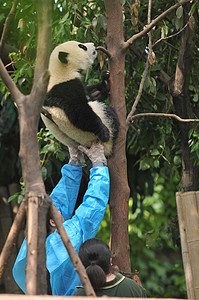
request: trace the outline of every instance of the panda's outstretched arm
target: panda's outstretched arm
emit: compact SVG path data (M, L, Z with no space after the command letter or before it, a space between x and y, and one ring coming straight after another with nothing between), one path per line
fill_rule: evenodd
M110 87L109 79L110 73L108 70L103 70L101 73L101 81L98 83L94 84L90 86L86 86L86 92L89 97L91 101L99 101L101 102L107 99L109 95Z

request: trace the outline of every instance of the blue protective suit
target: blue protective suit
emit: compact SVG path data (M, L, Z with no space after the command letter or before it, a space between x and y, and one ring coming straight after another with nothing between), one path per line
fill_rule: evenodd
M59 182L50 195L55 205L64 217L65 221L63 224L73 246L78 253L80 245L87 239L95 237L104 215L109 197L109 173L107 167L95 167L90 170L90 179L87 190L84 196L82 204L76 210L75 215L71 218L75 206L80 184L82 172L82 168L65 164L62 169L62 177ZM72 263L59 235L56 230L47 237L46 242L46 253L47 257L46 261L46 265L50 273L50 280L53 295L72 295L78 285L81 285L77 272L75 271ZM25 292L25 278L26 256L27 251L26 246L26 240L24 240L13 268L13 275L15 280L21 289Z

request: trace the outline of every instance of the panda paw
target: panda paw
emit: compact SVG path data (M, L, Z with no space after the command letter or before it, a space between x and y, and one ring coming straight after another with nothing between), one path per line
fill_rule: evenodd
M110 136L108 128L105 126L103 126L96 134L96 135L100 140L102 142L106 142L108 141Z
M110 74L111 73L107 70L103 70L101 73L101 77L102 81L104 81L109 80Z

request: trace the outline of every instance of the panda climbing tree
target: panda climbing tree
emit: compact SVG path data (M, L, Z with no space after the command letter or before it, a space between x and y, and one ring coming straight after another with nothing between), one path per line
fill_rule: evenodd
M111 155L114 141L117 137L119 129L119 120L113 107L105 105L102 101L107 98L109 89L109 71L103 71L101 75L102 79L100 83L85 87L81 79L82 73L86 71L93 63L97 55L97 52L93 43L81 43L74 41L68 41L56 47L51 54L49 64L50 78L47 93L41 115L43 121L48 128L60 142L67 146L77 146L80 144L89 147L93 141L99 140L104 144L105 154L108 158Z

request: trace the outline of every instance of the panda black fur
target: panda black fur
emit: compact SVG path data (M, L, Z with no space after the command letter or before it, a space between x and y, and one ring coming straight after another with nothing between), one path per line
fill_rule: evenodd
M51 54L49 63L50 79L47 93L41 115L42 119L47 127L60 142L68 146L77 146L80 144L90 147L92 142L98 139L104 144L105 154L108 158L111 154L114 140L117 138L119 127L119 121L116 113L113 107L107 106L101 102L107 98L109 90L109 75L108 71L103 71L101 75L102 79L101 82L88 87L84 86L81 80L81 73L85 71L92 65L97 54L93 43L86 43L84 44L73 41L69 41L56 47Z

